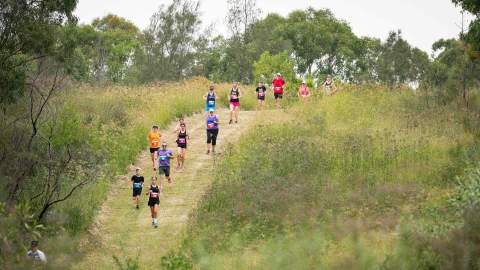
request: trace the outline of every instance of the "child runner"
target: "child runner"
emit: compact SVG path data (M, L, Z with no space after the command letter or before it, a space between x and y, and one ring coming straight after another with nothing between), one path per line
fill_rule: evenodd
M177 140L176 140L178 148L177 167L177 169L183 169L185 159L186 155L187 143L187 139L190 139L188 134L187 133L185 124L180 124L180 129L177 133Z
M218 135L219 129L218 125L219 123L218 115L214 114L214 109L210 109L209 113L206 120L207 128L206 126L207 132L207 155L211 153L214 154L215 152L216 140Z
M156 179L157 181L156 175L152 176L151 182L152 182L146 195L149 197L148 204L151 210L152 224L153 227L156 228L158 227L157 213L158 211L160 200L160 192L162 191L163 187L162 185L158 186L157 187Z
M235 123L238 123L238 118L240 103L240 91L238 87L238 83L236 82L235 81L229 95L230 105L230 119L229 124L233 124L233 118L235 118Z
M144 177L140 175L140 168L136 168L136 174L131 177L132 186L133 190L133 200L136 206L136 209L139 209L139 198L141 194L143 186L144 181Z
M257 87L256 90L258 102L259 107L262 108L264 107L265 101L266 92L266 88L264 84L264 82L260 82Z
M168 183L172 183L172 180L170 174L170 159L173 158L173 153L171 150L167 149L167 144L166 142L162 142L162 146L157 152L157 157L159 161L158 163L159 167L159 172L160 176L164 174L166 178L168 182ZM163 182L161 178L160 181L160 185L163 186Z

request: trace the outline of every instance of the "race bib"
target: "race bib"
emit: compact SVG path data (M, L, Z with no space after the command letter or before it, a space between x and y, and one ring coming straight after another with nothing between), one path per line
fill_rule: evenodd
M160 158L161 161L166 161L167 160L167 156L163 155L161 155Z
M266 94L264 92L260 92L259 91L258 96L262 97Z
M215 124L213 123L209 123L208 122L207 127L210 129L215 127Z
M158 198L158 193L154 192L151 192L150 195L151 198Z
M184 138L179 138L178 141L179 144L185 144L186 143L186 139Z
M152 148L156 148L159 147L159 141L155 140L153 140L151 144Z
M215 101L211 100L207 102L209 103L207 104L211 105L215 105Z
M237 95L231 95L231 99L237 99Z
M275 87L276 92L277 91L279 91L283 88L279 87Z
M142 186L142 184L138 182L137 182L133 184L133 187L137 189L141 188Z

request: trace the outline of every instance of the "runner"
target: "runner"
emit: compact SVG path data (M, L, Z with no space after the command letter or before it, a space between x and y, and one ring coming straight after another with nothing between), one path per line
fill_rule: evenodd
M184 123L180 125L180 129L177 133L177 140L176 140L178 148L177 167L177 169L183 169L185 159L186 155L187 143L187 139L190 139L188 133L187 135L186 126Z
M133 200L136 206L136 209L139 209L139 198L141 194L143 186L144 181L144 177L140 175L140 168L136 168L136 174L131 177L132 186L133 190Z
M218 125L219 123L218 115L214 114L214 109L210 109L206 120L207 128L207 155L211 153L214 154L215 152L216 140L218 135L219 129Z
M152 176L151 182L152 182L146 195L149 196L148 205L151 208L152 226L157 229L158 225L157 214L159 206L160 200L160 194L163 188L163 185L157 186L156 179L157 181L156 175Z
M238 87L238 83L236 82L235 81L229 95L230 103L230 119L229 124L233 124L233 118L235 118L235 123L238 123L238 116L240 104L240 91Z
M330 95L334 94L337 90L337 89L334 83L331 75L328 75L327 78L323 84L324 90L326 95Z
M280 73L277 73L274 77L272 81L272 86L274 90L274 95L277 109L281 108L281 99L283 99L284 88L285 82L283 78Z
M178 120L178 122L175 128L175 133L178 133L179 129L180 131L180 127L183 123L186 127L185 121L184 123L184 118L182 117L181 116Z
M207 116L210 109L215 109L216 107L216 94L214 90L214 86L212 84L209 89L209 90L204 97L204 100L206 101L206 105L205 110Z
M167 179L168 183L172 183L172 180L170 174L170 159L173 158L173 153L172 151L167 149L167 144L166 142L162 142L162 147L157 152L157 157L159 161L158 163L159 167L159 174L161 175L165 175L166 179ZM163 186L163 182L161 178L160 181L160 185Z
M310 91L307 85L306 81L303 81L301 86L300 87L298 91L298 95L300 99L301 97L305 102L310 96Z
M150 146L150 150L152 163L153 169L154 170L156 169L155 164L155 154L159 149L160 145L160 141L161 135L159 131L159 129L157 125L153 125L152 128L152 130L148 133L147 138L149 142Z
M258 102L258 106L262 109L263 109L265 102L265 98L266 88L264 84L264 82L260 82L257 87L256 90Z

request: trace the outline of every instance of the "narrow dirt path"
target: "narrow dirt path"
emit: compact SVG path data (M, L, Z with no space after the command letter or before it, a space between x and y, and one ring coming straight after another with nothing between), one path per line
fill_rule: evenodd
M184 171L173 171L173 184L165 184L161 199L159 214L159 228L155 229L151 227L150 211L147 205L147 198L142 193L140 210L134 209L131 197L130 177L134 174L133 167L129 169L129 174L124 176L118 185L113 187L110 195L102 207L88 240L80 247L86 254L79 264L75 265L72 269L117 269L113 258L115 254L123 263L129 258L133 259L137 258L141 269L157 269L160 265L160 258L181 242L188 216L213 180L211 173L216 159L206 153L206 139L204 119L204 114L199 114L186 119L187 129L191 137ZM257 112L241 111L239 124L228 125L228 110L222 110L218 112L221 123L218 141L218 151L221 152L227 142L233 142L239 138L241 134L254 124ZM150 155L145 150L140 156L135 165L143 169L143 174L146 180L144 190L149 186L152 173ZM174 130L175 122L170 127L162 132L162 140L169 142L169 149L176 150Z

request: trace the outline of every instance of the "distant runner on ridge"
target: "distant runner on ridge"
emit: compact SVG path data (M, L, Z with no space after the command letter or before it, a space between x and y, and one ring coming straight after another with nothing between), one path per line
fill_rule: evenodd
M326 95L330 95L334 94L337 90L337 89L334 83L331 75L328 75L325 81L322 85L324 89Z
M272 81L272 86L274 90L274 95L276 106L277 109L281 108L281 101L283 98L285 81L280 73L277 73L274 77Z
M265 102L266 90L267 90L265 86L263 81L261 82L259 82L258 86L255 91L256 91L257 98L258 102L258 106L262 109L263 109Z

